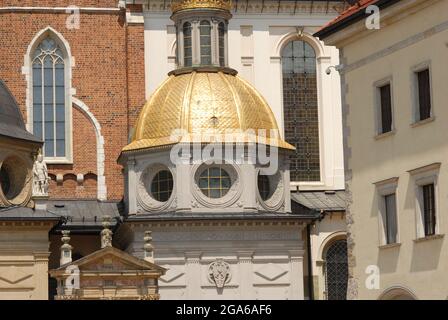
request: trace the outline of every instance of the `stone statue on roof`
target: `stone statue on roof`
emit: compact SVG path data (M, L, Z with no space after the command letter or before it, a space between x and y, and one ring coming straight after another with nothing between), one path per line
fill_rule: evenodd
M48 192L50 177L49 179L48 170L46 164L43 159L43 155L39 154L34 164L33 169L33 196L48 196Z

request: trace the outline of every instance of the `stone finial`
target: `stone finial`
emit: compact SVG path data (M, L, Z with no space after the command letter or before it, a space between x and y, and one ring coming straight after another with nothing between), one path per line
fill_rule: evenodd
M113 232L109 229L111 225L111 217L107 215L105 215L104 217L103 215L102 222L103 229L101 232L101 248L110 247L112 247L112 236Z
M72 262L72 251L73 247L69 244L70 239L70 231L68 230L62 230L62 236L61 240L63 243L61 247L60 248L60 264L61 266L66 264Z
M144 248L144 260L148 261L149 262L154 263L154 258L152 242L152 232L150 231L145 231L144 236L144 245L143 250Z

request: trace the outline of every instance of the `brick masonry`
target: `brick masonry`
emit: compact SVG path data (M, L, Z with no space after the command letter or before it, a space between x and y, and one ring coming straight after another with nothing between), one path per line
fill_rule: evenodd
M142 25L127 25L124 10L118 11L117 1L95 0L66 1L58 0L36 1L28 0L22 1L0 0L0 7L64 7L75 5L84 8L93 7L114 9L106 11L80 10L80 29L67 29L66 22L70 14L60 11L38 10L24 10L0 11L0 42L2 46L0 53L0 78L5 81L17 99L25 119L27 119L26 92L28 84L25 75L22 71L27 50L34 37L42 30L51 27L62 35L69 44L75 63L72 69L72 86L75 90L73 97L83 102L99 123L104 141L104 173L106 181L108 200L121 200L123 196L123 180L121 168L116 162L122 148L128 141L129 129L134 123L145 101L144 62L144 38ZM89 118L73 105L73 164L48 165L52 178L50 197L57 198L96 198L98 169L97 160L97 143L95 127ZM84 178L81 183L76 179L80 173ZM62 181L55 182L58 174ZM131 10L140 10L138 6Z

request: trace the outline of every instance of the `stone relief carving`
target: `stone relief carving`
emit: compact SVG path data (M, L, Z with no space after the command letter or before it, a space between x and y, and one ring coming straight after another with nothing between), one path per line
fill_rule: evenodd
M219 289L223 288L225 284L229 282L231 277L230 268L229 264L221 259L217 259L217 260L213 262L209 265L208 272L208 276L211 283L215 283L217 288Z
M33 196L44 196L44 197L48 196L48 192L50 177L49 179L48 170L46 164L43 159L42 154L38 155L33 167Z
M284 199L285 199L284 195L285 191L283 178L282 176L282 172L278 172L274 175L269 176L269 182L273 190L274 190L268 199L264 201L258 192L257 197L257 201L263 209L270 211L279 211L284 205Z
M280 278L288 273L288 271L281 267L277 265L272 263L269 263L255 271L255 274L269 281L274 281Z
M157 212L171 208L175 207L178 204L175 198L176 194L175 174L170 170L173 175L173 182L174 180L173 188L171 196L169 200L165 202L160 202L155 199L151 196L151 182L156 174L161 170L169 170L165 165L159 164L157 163L148 165L142 172L139 179L137 187L137 201L144 211L149 212Z

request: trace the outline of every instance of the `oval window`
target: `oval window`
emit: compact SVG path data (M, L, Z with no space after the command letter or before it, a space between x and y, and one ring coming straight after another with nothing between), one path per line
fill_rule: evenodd
M151 182L151 194L154 199L160 202L166 202L171 196L173 189L173 176L169 170L160 170L154 177Z

